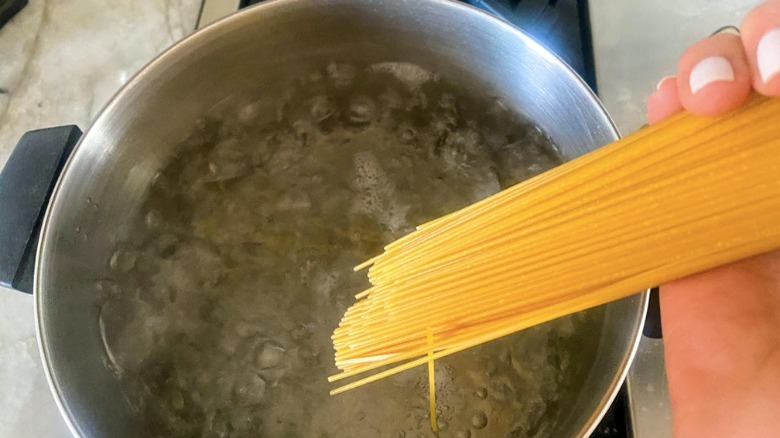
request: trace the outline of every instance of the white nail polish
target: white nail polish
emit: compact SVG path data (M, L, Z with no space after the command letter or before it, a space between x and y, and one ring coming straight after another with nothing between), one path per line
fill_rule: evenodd
M712 35L727 34L738 36L742 36L738 28L734 26L724 26Z
M674 75L668 75L661 78L656 87L656 90L660 90L660 89L665 81L672 79L676 78L675 77Z
M694 66L690 74L690 78L689 82L691 91L694 94L704 87L714 82L723 81L734 81L734 71L732 66L726 58L720 57L710 57L704 59Z
M772 78L780 72L780 29L773 29L766 33L761 39L758 45L757 52L757 60L759 72L764 83L768 83Z

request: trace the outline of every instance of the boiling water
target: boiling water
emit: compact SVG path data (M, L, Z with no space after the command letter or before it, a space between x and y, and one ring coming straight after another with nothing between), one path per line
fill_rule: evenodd
M383 245L411 231L414 226L467 205L560 162L550 141L542 132L494 100L474 100L433 74L409 64L380 64L364 68L335 64L293 83L271 113L261 101L228 102L194 125L192 136L179 147L178 155L156 177L137 223L109 260L110 275L98 285L105 296L99 318L110 365L121 381L131 405L154 436L207 437L432 437L428 420L427 377L424 366L331 398L326 376L336 373L330 336L356 293L368 287L364 273L353 273L351 267L380 252ZM554 321L436 362L437 415L441 436L467 437L546 436L588 372L602 318L597 310Z

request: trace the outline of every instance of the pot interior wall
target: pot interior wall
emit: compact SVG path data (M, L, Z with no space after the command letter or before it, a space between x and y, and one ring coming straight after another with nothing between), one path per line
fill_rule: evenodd
M37 272L37 304L42 346L53 384L73 429L84 436L137 436L132 415L113 376L107 368L98 327L96 285L117 241L121 240L155 173L171 159L173 147L186 137L203 114L228 100L258 95L273 100L289 79L334 61L364 64L387 61L408 62L420 65L478 93L496 96L534 121L551 136L565 157L573 158L615 139L617 134L598 103L577 78L554 57L515 30L483 14L448 1L350 0L326 0L315 2L290 0L274 2L246 10L190 37L150 64L116 96L85 136L66 169L50 209ZM592 333L601 338L596 362L577 399L556 429L560 436L573 436L587 429L625 368L643 313L643 299L639 296L607 305L602 333Z

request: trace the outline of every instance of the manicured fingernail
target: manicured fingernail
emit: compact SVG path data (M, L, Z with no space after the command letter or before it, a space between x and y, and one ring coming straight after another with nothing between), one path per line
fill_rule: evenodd
M761 39L758 45L757 52L757 56L758 68L763 82L767 83L780 72L780 29L773 29L766 33Z
M717 30L712 34L710 35L724 34L722 33L729 34L739 36L741 35L740 31L738 27L731 25L727 25L729 26L724 26Z
M692 94L694 94L704 87L712 83L720 81L734 81L734 71L732 66L726 58L720 57L710 57L704 59L694 66L690 74L690 78L689 82Z
M656 90L660 90L665 81L672 79L675 79L675 76L671 75L667 75L669 76L664 76L658 83L656 87Z

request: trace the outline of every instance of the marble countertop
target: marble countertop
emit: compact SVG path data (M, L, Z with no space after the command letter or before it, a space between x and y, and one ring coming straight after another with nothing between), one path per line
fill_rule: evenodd
M21 135L28 130L66 124L75 124L85 130L111 96L144 65L165 49L194 30L201 0L141 0L110 2L94 0L29 0L29 4L0 30L0 169ZM0 437L61 437L70 435L47 387L35 337L32 296L0 288Z

